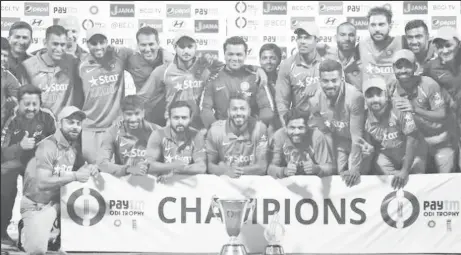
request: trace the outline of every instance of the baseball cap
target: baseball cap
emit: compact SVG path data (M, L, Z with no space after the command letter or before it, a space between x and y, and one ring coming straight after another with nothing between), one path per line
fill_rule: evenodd
M461 39L460 35L459 34L456 30L456 29L450 26L442 26L444 27L440 27L437 31L437 34L433 40L434 41L442 39L443 40L449 40L453 38L456 38Z
M99 27L94 27L92 28L87 30L86 37L87 41L89 41L93 36L98 34L103 36L107 38L107 34L105 30Z
M363 93L365 94L367 90L371 89L372 88L377 88L383 90L381 91L386 91L388 90L387 87L385 80L381 77L373 77L363 83Z
M405 59L411 62L411 63L415 63L416 62L416 58L414 53L412 51L405 49L403 49L396 52L395 53L393 57L393 62L394 64L401 59Z
M59 25L67 29L68 28L77 28L81 27L79 25L78 18L74 16L67 16L60 19L59 20L57 25Z
M194 33L191 31L186 30L182 31L179 31L175 38L174 37L173 45L177 45L176 44L180 39L184 37L188 37L189 38L195 42L196 42L194 38Z
M86 114L78 108L74 106L65 106L58 115L58 121L60 121L63 119L67 118L72 115L75 114L77 114L84 119L86 118Z
M318 37L320 33L319 34L319 29L317 25L313 22L301 22L303 21L299 22L298 23L295 27L294 32L296 34L302 33L306 33L310 35Z

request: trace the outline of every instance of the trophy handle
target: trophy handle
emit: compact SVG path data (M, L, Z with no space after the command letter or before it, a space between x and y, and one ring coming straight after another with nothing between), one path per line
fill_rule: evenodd
M244 224L246 224L250 218L252 218L255 208L256 204L256 199L252 198L250 198L248 204L250 211L248 215L248 217L245 221L244 219Z
M219 212L220 210L220 208L218 202L219 198L215 195L212 196L211 205L213 214L215 217L220 219L223 224L223 219L222 217L218 217L215 211L217 209Z

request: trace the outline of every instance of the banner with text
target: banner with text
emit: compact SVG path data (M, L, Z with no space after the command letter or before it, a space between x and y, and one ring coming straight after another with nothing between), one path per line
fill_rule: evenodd
M211 201L214 194L219 198L256 198L256 209L252 215L248 214L248 222L242 228L239 239L247 248L249 252L262 252L267 243L263 233L269 226L275 212L279 210L279 223L283 224L285 232L281 243L287 253L453 253L461 251L461 174L427 175L413 175L404 190L394 191L390 184L393 176L363 176L359 185L348 189L339 176L320 179L316 177L298 176L277 180L267 176L248 176L237 179L209 175L187 176L176 176L164 184L158 183L154 177L129 177L118 178L105 173L85 184L71 183L61 189L61 200L62 248L67 251L134 252L217 253L229 240L224 224L214 216Z

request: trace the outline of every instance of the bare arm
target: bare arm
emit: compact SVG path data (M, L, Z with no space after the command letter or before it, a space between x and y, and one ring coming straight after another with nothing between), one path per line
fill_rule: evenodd
M359 139L363 137L364 123L365 125L364 99L362 95L358 95L355 99L351 106L350 121L350 132L351 136L352 144L355 144ZM352 146L350 155L349 156L350 165L353 170L360 171L361 161L362 156L360 148L357 146Z
M285 168L282 164L283 160L282 160L284 156L282 147L283 145L275 135L271 144L270 149L272 153L272 159L268 167L268 175L269 175L275 178L284 178L285 176L284 172Z
M219 176L225 174L225 173L227 169L223 168L218 165L219 163L219 148L217 136L215 131L216 127L211 127L206 137L206 142L207 160L208 173L213 174Z
M146 152L146 159L149 164L148 174L155 175L163 175L168 173L176 169L178 165L177 163L167 163L159 162L163 153L162 151L163 149L161 143L161 134L157 131L153 131L148 141Z

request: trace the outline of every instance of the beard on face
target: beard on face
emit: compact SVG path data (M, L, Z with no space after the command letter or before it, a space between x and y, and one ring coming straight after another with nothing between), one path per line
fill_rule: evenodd
M77 140L80 134L80 129L76 128L72 128L66 131L62 129L61 130L61 131L66 138L71 141L73 141Z
M247 118L245 118L245 116L240 114L236 114L231 116L231 120L234 126L238 127L242 127L246 122Z

